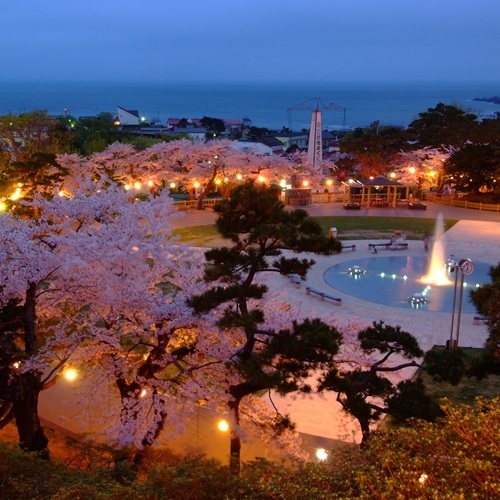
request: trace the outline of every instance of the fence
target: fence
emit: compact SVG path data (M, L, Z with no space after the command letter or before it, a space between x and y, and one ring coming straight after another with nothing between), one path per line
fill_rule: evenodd
M182 201L177 201L173 204L180 210L184 210L196 208L199 200L184 200ZM209 207L213 207L218 201L222 200L222 198L204 198L202 201L202 207L204 208Z
M440 204L464 208L471 209L500 212L500 204L489 204L485 203L473 202L459 198L455 198L450 196L441 196L430 194L426 194L425 199L432 202Z
M425 194L425 200L440 204L464 208L488 211L500 212L500 204L492 204L472 202L458 198L449 197L445 197L429 194ZM343 200L341 193L312 193L312 204L337 203L341 203ZM175 204L180 210L184 210L197 207L197 200L176 201ZM202 208L212 207L222 198L210 198L202 200ZM361 195L351 195L351 202L361 202Z

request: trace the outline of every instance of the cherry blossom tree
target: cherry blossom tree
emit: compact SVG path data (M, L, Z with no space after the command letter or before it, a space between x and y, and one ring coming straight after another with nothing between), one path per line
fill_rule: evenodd
M79 348L73 349L71 363L81 369L87 396L94 394L98 387L118 389L118 413L107 417L106 435L109 441L132 450L132 455L154 443L166 424L180 427L190 411L208 397L202 368L224 361L227 357L224 347L211 327L198 324L186 304L187 297L204 287L201 277L203 256L198 250L176 244L168 219L178 214L166 191L143 201L138 200L129 192L103 179L97 185L90 181L69 197L55 197L50 204L39 198L40 208L58 233L57 246L64 249L74 289L58 303L69 311L79 311L76 323L56 332L46 343L37 360L41 364L59 343L66 342Z
M21 445L26 450L46 453L47 439L40 424L38 413L38 398L40 391L51 386L68 355L66 346L54 346L53 367L45 371L41 365L30 368L30 362L40 353L40 348L50 334L47 324L53 317L53 301L57 301L63 285L55 285L61 266L61 256L53 237L53 233L48 224L41 221L20 218L11 212L0 217L0 250L2 254L0 280L0 304L2 308L2 346L5 350L2 358L1 399L12 407L9 416L15 418ZM11 309L10 322L4 322L7 309Z

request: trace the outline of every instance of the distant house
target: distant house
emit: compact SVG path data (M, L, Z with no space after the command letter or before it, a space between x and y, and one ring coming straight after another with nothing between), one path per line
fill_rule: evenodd
M192 126L200 128L204 126L203 125L200 118L170 118L166 121L168 126L176 129L179 127L183 128L187 128ZM242 120L236 119L220 119L223 121L225 129L224 134L229 136L233 136L241 133L243 126Z
M275 134L275 138L279 140L283 145L283 150L287 151L290 147L295 146L302 150L307 149L308 145L309 135L308 133L290 132L279 132Z
M204 141L206 138L207 131L205 128L192 126L186 127L170 127L166 135L174 136L181 135L185 135L193 141Z
M129 125L140 125L140 119L138 110L127 110L123 108L118 106L117 109L117 117L120 125L124 126Z
M271 149L273 153L280 153L284 151L283 142L282 142L275 137L271 135L268 136L260 137L259 142L265 145Z
M243 124L242 120L238 119L223 119L223 120L225 127L225 134L231 136L237 135L240 137L243 129Z

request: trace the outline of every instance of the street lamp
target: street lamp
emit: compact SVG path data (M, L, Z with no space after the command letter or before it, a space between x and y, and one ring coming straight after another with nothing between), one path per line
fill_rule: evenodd
M454 297L453 300L452 315L449 341L447 343L447 349L451 350L452 349L458 348L459 337L463 295L464 283L465 276L472 274L474 270L474 264L470 259L466 258L460 260L457 264L450 266L450 270L455 271ZM461 277L460 290L458 302L457 322L456 331L456 339L453 339L453 334L455 313L457 297L458 275L460 271Z

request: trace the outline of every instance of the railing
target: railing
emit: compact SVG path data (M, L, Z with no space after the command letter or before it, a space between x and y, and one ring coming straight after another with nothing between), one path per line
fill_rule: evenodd
M323 203L339 203L343 202L343 194L341 193L313 193L311 194L312 198L312 203L322 204Z
M450 196L439 196L431 194L425 194L425 200L440 204L464 208L471 209L500 212L500 204L492 204L476 202L473 202Z
M440 204L464 208L488 211L500 212L500 204L492 204L473 202L451 197L444 197L430 194L426 194L425 200ZM343 203L343 198L341 193L312 193L312 203L320 204L325 203ZM180 210L184 210L197 207L198 200L186 200L184 201L178 201L174 203ZM223 198L210 198L202 200L202 207L212 207ZM361 202L361 194L357 195L351 195L350 202ZM409 200L398 200L398 205L401 201L405 203Z
M189 209L196 208L199 200L185 200L183 201L177 201L173 204L180 210L185 210ZM222 198L204 198L202 201L202 208L208 207L212 207L218 202L222 200Z

